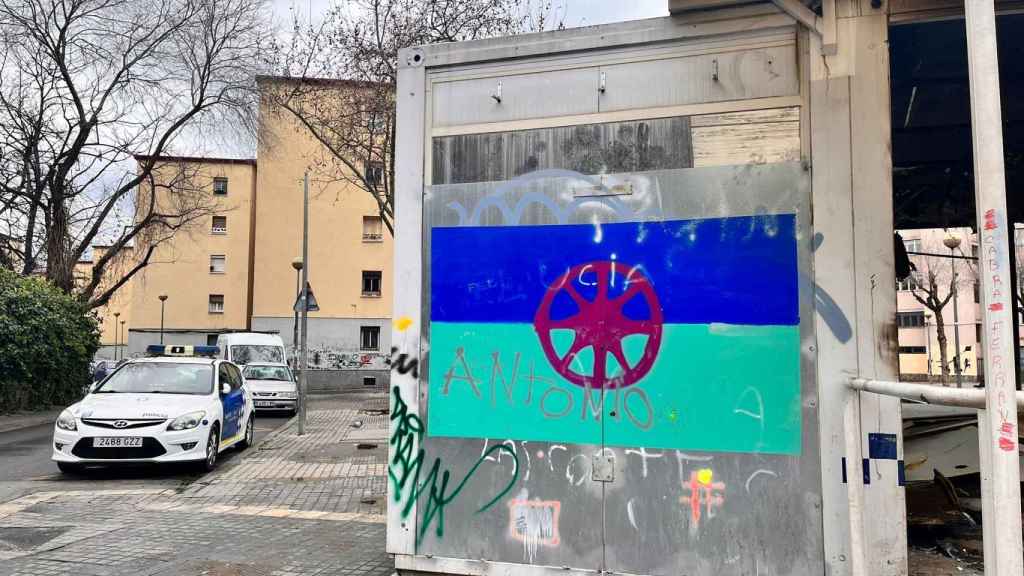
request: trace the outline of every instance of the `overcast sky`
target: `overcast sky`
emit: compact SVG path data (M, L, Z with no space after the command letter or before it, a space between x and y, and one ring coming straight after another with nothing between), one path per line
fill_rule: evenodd
M552 4L559 14L563 15L567 27L575 27L646 18L667 15L668 0L552 0ZM311 13L315 17L324 12L330 5L346 0L271 0L276 15L285 22L290 21L290 11L294 5L304 19Z

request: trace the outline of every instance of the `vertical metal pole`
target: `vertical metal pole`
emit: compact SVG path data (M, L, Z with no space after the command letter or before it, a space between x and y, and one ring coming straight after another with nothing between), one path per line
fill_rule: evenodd
M850 545L850 576L865 576L867 560L864 538L864 495L860 395L860 391L848 390L843 413L846 460L845 464L849 517Z
M308 256L309 212L308 171L304 174L303 223L303 252L302 256L303 264L302 270L301 297L301 366L299 389L299 408L298 435L304 435L305 429L307 406L306 392L307 388L307 337L308 301L308 275L309 267Z
M165 301L161 298L161 316L160 339L160 344L163 345L164 343L164 315Z
M294 310L293 335L293 344L292 342L293 349L298 346L298 332L299 310ZM296 269L296 297L299 297L302 290L301 285L301 270ZM297 368L298 364L297 358L295 363Z
M987 432L990 428L986 410L977 410L978 428L980 480L983 495L991 493L992 485L991 451L989 437ZM988 562L994 562L995 555L994 548L996 540L995 536L994 515L992 510L993 502L991 498L985 497L982 500L982 515L983 559L985 559L985 573L989 575L994 574L994 569L988 569Z
M993 0L965 0L975 181L976 215L981 241L979 268L985 346L986 412L987 428L979 431L991 473L990 489L983 492L983 509L990 511L994 532L983 536L994 541L986 545L985 574L1000 576L1018 576L1024 572L1024 556L1022 542L1019 456L1018 447L1014 345L1012 338L1013 309L1009 282L1011 273L1008 254L1008 236L999 77L995 17Z
M951 258L952 271L953 277L952 281L953 291L953 301L954 343L955 349L954 360L954 364L957 388L962 388L962 375L960 353L959 326L958 313L958 294L959 288L956 275L956 258ZM950 249L951 255L953 255L953 249Z

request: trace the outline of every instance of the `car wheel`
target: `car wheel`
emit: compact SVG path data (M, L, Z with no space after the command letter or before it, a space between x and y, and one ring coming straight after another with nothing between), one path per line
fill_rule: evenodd
M239 444L240 451L246 449L254 444L254 423L255 415L253 412L248 419L244 438Z
M83 467L77 464L65 462L56 462L57 466L62 473L69 474L77 474L83 472Z
M213 471L216 467L217 463L220 440L219 428L215 425L211 429L206 448L205 457L200 463L201 469L206 472Z

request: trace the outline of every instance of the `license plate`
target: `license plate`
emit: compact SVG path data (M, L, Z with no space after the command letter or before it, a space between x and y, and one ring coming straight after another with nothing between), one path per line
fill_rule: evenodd
M258 407L271 407L275 404L274 403L269 401L255 401L255 406Z
M97 448L121 448L142 447L143 443L143 438L139 437L95 437L93 440L93 446Z

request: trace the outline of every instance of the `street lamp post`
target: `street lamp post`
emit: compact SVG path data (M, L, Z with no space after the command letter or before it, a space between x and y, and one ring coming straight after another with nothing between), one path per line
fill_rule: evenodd
M164 309L165 303L168 298L168 294L160 294L158 297L161 302L161 313L160 336L160 344L163 345L164 343Z
M120 322L122 330L121 331L123 335L122 338L122 345L126 345L126 338L127 334L126 334L124 326L126 322L125 320L121 320ZM124 356L124 351L122 351L121 358L123 361L125 354Z
M300 301L301 309L301 359L300 364L301 368L298 392L299 409L298 422L298 435L304 435L307 412L306 399L307 381L307 353L307 341L308 303L309 289L308 276L309 272L308 253L309 219L309 196L308 189L309 181L307 171L304 175L303 188L304 197L303 208L303 239L302 258L303 264L300 288L302 296Z
M115 364L119 359L118 354L120 349L119 346L120 325L118 321L119 315L120 317L120 312L114 312L113 315L115 319L114 325L115 327Z
M952 257L951 259L952 274L953 304L954 342L955 348L954 365L957 387L962 388L962 376L960 356L959 330L958 319L958 304L957 297L958 289L957 285L956 258ZM952 256L955 256L954 251L960 246L961 242L960 238L950 233L943 239L943 244L949 249Z
M303 260L301 256L293 259L291 263L292 267L296 270L296 294L298 298L301 291L301 271L303 268ZM293 336L293 350L298 350L298 330L299 312L297 308L294 311ZM296 360L296 367L298 364Z

